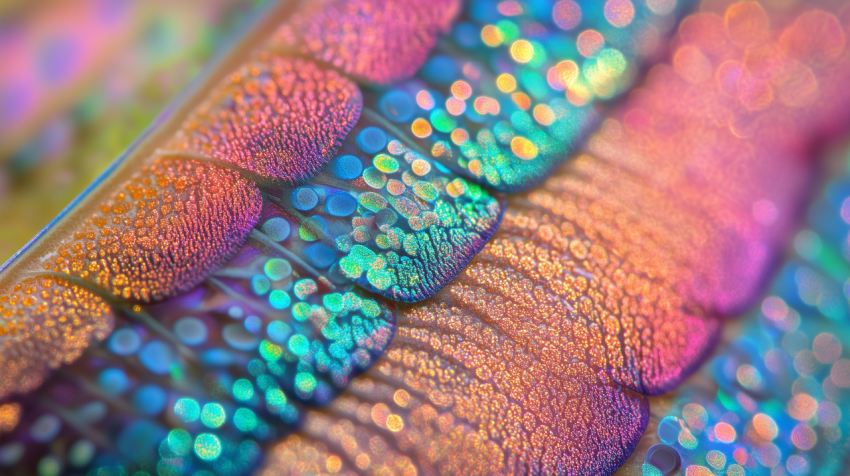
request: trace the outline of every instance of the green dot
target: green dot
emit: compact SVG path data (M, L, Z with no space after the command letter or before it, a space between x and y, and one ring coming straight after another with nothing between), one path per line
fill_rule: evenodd
M265 360L270 362L274 362L280 359L283 351L281 347L266 340L263 340L260 345L259 350L260 354Z
M299 357L304 355L308 352L309 348L309 343L308 339L304 335L296 334L289 339L288 346L289 350L294 354Z
M269 296L269 301L272 307L279 309L284 309L288 307L291 303L291 299L287 292L282 290L273 290Z
M267 261L264 267L264 272L268 278L274 281L278 281L290 276L292 272L292 267L287 260L276 258L274 258Z
M279 389L275 388L270 390L266 392L266 401L267 407L269 411L276 414L283 410L286 404L287 400L285 394Z
M61 468L59 460L53 456L46 456L39 461L37 469L39 476L58 476Z
M257 418L254 412L246 408L239 408L235 413L233 419L233 423L236 427L238 429L243 432L249 432L255 428L257 424Z
M181 398L175 403L174 410L175 415L183 421L186 422L191 422L198 419L200 415L200 408L197 402L190 398Z
M222 449L220 440L215 435L207 433L199 434L195 440L194 450L197 456L203 460L210 461L219 457Z
M214 403L209 403L204 405L201 414L201 422L206 426L210 428L217 428L223 425L226 419L226 413L224 409L220 404Z
M437 108L430 115L430 121L436 130L445 133L451 132L457 127L457 123L456 119L443 109Z
M311 306L304 302L299 302L293 306L292 311L292 315L296 321L303 322L310 318L311 312Z
M189 433L182 429L173 429L168 433L167 442L169 447L176 455L181 456L188 454L191 448L192 439Z
M397 172L399 168L399 164L397 160L389 155L383 154L379 154L373 159L373 163L375 167L382 172L387 173L393 173Z
M312 374L305 372L298 372L295 377L295 387L303 392L311 392L316 388L317 382L315 378Z
M232 389L234 398L243 401L250 399L254 393L253 385L249 380L245 379L240 379L233 383L233 389Z
M252 289L256 295L263 295L269 292L271 286L271 282L266 276L262 275L256 275L252 277L251 283Z

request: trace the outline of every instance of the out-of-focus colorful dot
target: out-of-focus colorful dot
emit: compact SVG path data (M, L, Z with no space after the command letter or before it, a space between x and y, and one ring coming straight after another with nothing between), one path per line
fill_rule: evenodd
M577 43L577 49L582 56L589 58L594 56L600 52L603 48L605 43L603 36L598 32L594 30L586 30L578 36Z
M287 220L280 217L274 217L263 223L262 231L273 240L277 242L284 241L290 234L291 230L291 226Z
M292 274L292 265L286 260L277 258L273 258L268 260L264 266L264 272L269 279L273 281L279 281L288 277Z
M675 9L677 2L676 0L646 0L646 3L649 9L654 13L658 15L665 15L671 13Z
M318 204L319 196L313 188L305 186L297 188L291 192L290 196L293 207L300 211L307 211L313 209Z
M358 135L356 141L356 142L359 147L364 153L371 154L378 153L386 147L388 140L386 133L382 129L372 126L364 128Z
M175 323L174 328L175 333L180 340L185 344L193 346L202 344L207 340L208 332L206 325L200 319L193 317L185 317L180 319Z
M362 162L356 157L352 155L344 155L337 158L334 162L332 170L334 174L341 179L350 180L356 179L361 174L363 169Z
M499 75L496 79L496 83L497 87L501 92L506 93L511 93L516 89L517 85L516 79L511 75L507 73L504 73Z
M708 419L708 414L703 406L695 403L685 405L682 414L690 428L699 430L704 429Z
M522 39L514 42L510 48L510 53L513 59L519 63L528 63L533 57L535 52L534 47L529 41Z
M529 160L534 159L538 154L538 148L533 142L523 137L518 136L511 139L511 149L516 156L522 159Z
M809 468L808 461L803 457L799 455L791 455L788 459L786 463L786 467L789 473L795 476L805 475L809 473Z
M195 438L194 450L196 455L201 459L207 461L215 460L220 456L222 449L221 442L215 435L208 433L202 433Z
M814 430L807 425L801 423L794 427L791 433L791 440L797 448L806 451L812 449L817 442L817 436Z
M276 309L284 309L288 307L291 303L291 299L286 291L280 290L275 290L270 293L269 298L269 304Z
M706 462L712 467L717 470L724 468L726 464L726 458L725 454L719 451L715 450L710 450L706 455Z
M762 376L756 367L746 364L739 367L736 373L737 380L743 387L752 390L756 390L762 387Z
M418 118L414 120L411 126L411 131L416 137L420 138L424 138L430 136L432 132L431 124L426 120L422 118Z
M850 387L850 360L846 359L840 359L832 365L830 373L830 378L835 385L842 388L846 388Z
M224 409L220 404L214 403L206 403L201 412L201 422L206 426L210 428L218 428L223 425L226 420L226 413Z
M634 18L635 13L634 6L629 0L608 0L605 5L604 10L605 17L612 26L620 28L624 27L630 24Z
M294 381L296 388L302 392L308 393L313 391L316 388L317 382L315 378L311 373L304 372L300 372L296 374Z
M136 352L141 346L141 339L136 331L131 328L122 328L114 332L109 339L109 347L112 352L118 355L130 355Z
M490 47L496 47L502 44L503 38L501 31L497 26L493 25L487 25L481 29L481 38L484 44Z
M580 71L578 66L574 61L568 60L564 60L549 69L547 73L547 83L554 89L560 91L566 90L570 86L572 85L579 76Z
M581 22L582 14L581 7L575 2L571 0L561 0L554 5L552 12L552 19L558 27L564 30L571 30L577 26Z
M763 413L759 413L753 417L753 427L758 435L764 440L771 441L777 437L778 433L778 426L772 417Z
M727 470L726 475L729 476L745 476L746 473L744 469L741 465L737 464L731 464Z
M714 427L714 431L715 435L720 442L728 444L734 442L737 436L736 430L730 424L723 422L718 422Z
M714 473L708 468L704 466L698 465L691 465L687 467L685 472L686 476L714 476Z
M425 90L422 90L417 93L416 98L417 105L421 108L425 110L431 110L435 106L435 102L434 98L431 93Z
M806 421L814 415L817 409L817 401L812 397L810 395L801 393L795 396L788 402L787 407L788 414L793 418L799 421Z
M245 379L238 379L233 385L232 389L232 393L234 397L238 400L243 401L249 400L254 394L254 389L252 384L249 380Z
M247 408L238 408L234 414L233 419L233 423L236 428L243 432L248 432L257 427L257 418L255 413L251 410Z
M458 116L464 113L466 109L466 103L463 101L455 97L452 97L446 100L446 109L451 115Z
M198 404L194 399L188 398L181 398L175 403L174 410L174 414L181 420L185 422L192 422L197 420L200 415L200 408Z
M174 429L169 432L166 440L169 447L176 455L181 456L188 454L191 451L192 439L191 435L185 430L181 429Z
M304 336L300 334L296 334L290 338L287 346L290 351L297 356L301 356L307 353L309 349L309 340Z
M842 350L841 342L833 335L828 333L820 333L813 341L813 348L814 354L818 361L825 364L830 364L835 362L840 358Z
M452 84L451 89L452 95L456 98L460 100L465 100L472 96L472 88L468 82L462 80L458 80Z
M767 468L772 468L777 466L781 460L782 454L781 450L773 443L769 443L760 445L755 448L755 457L757 461Z

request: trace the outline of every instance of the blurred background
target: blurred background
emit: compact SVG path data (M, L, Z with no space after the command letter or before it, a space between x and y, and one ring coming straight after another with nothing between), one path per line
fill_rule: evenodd
M0 263L5 262L90 184L152 121L247 20L251 14L271 0L0 0Z

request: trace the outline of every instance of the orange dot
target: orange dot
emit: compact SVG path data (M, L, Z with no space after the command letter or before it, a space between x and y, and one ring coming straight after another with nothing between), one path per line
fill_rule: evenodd
M21 413L21 408L19 404L15 403L12 403L0 406L0 433L12 431L17 425L20 419Z
M601 51L605 44L604 37L598 32L591 29L583 32L578 36L577 43L578 52L585 57L592 57Z
M753 417L753 426L759 436L766 440L771 441L778 436L778 427L774 420L768 415L760 413Z
M511 148L514 154L520 158L526 160L530 160L534 158L538 155L538 148L529 140L523 137L518 136L511 139Z
M451 138L453 142L457 145L461 145L469 140L469 135L467 131L459 128L454 130L451 134Z
M630 24L634 18L635 11L632 3L628 0L608 0L605 5L604 12L606 18L612 26L619 28L624 27Z
M793 418L800 421L806 421L814 415L817 409L817 401L812 397L806 394L799 394L795 396L788 402L787 407L788 414Z
M528 110L531 106L531 100L527 94L519 92L518 93L514 93L511 97L514 102L520 109L524 110Z
M451 91L454 97L461 100L465 100L472 96L472 88L466 81L459 80L451 85Z
M515 90L517 85L515 78L511 74L503 73L496 78L496 84L499 90L504 93L509 93Z
M748 46L758 44L768 39L769 33L769 20L767 15L763 8L758 2L750 1L742 1L729 6L725 14L725 25L730 39L736 44L740 46Z
M550 68L547 74L547 80L549 84L553 89L561 91L566 89L578 78L579 72L579 66L574 62L569 60L565 60Z
M720 422L715 425L714 430L715 435L720 442L725 443L731 443L736 440L737 435L736 430L732 426L724 422Z
M538 104L533 110L533 115L536 121L542 125L547 126L552 124L555 119L555 115L552 109L548 106L543 104Z
M402 418L398 415L392 414L387 418L386 425L389 430L393 432L398 432L404 429L404 423Z
M711 61L695 46L686 45L678 49L675 54L673 60L674 69L681 77L691 83L696 84L700 83L710 78L713 72Z
M341 470L342 463L341 459L335 455L330 455L326 460L326 469L331 473L336 473Z
M482 29L481 34L481 38L484 43L488 46L495 47L499 46L502 42L503 36L501 32L496 26L492 25L487 25Z
M432 132L432 128L428 121L422 118L418 118L411 124L411 130L414 135L419 138L424 138L430 136Z

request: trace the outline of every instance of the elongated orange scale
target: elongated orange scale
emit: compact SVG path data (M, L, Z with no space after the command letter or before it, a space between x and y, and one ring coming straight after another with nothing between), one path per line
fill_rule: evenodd
M74 360L82 353L91 339L103 340L112 330L113 316L109 305L93 293L64 279L46 278L28 278L15 285L0 290L0 376L0 399L10 394L30 391L40 385L49 370Z
M303 53L311 54L318 60L329 63L354 77L373 83L387 84L412 76L423 63L440 35L447 33L462 4L457 0L438 0L426 3L414 0L352 0L343 2L325 1L305 2L293 18L279 29L269 44L271 50L293 48Z
M160 158L152 165L143 169L109 200L70 236L62 241L56 252L43 259L44 270L75 276L98 286L123 299L145 302L157 301L194 287L213 270L226 262L239 248L258 219L263 203L257 186L235 173L213 165L187 160Z

